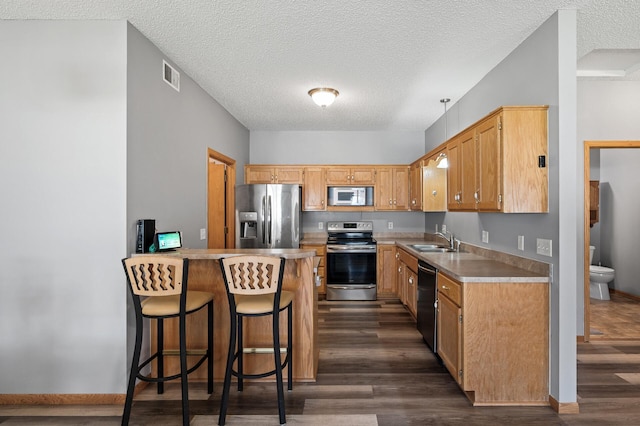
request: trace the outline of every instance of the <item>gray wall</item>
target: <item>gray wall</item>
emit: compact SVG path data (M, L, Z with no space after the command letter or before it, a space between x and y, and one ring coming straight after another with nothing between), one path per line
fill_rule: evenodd
M103 393L122 392L125 387L126 292L119 260L126 252L126 23L111 21L0 21L0 40L12 40L1 44L0 111L3 118L0 128L0 196L2 200L3 250L0 260L1 291L0 304L0 394Z
M237 160L242 180L242 165L249 161L249 132L182 72L180 94L161 81L162 53L124 21L95 21L0 21L0 39L13 41L0 44L3 63L13 65L0 70L0 111L6 119L0 127L0 195L2 199L3 245L8 248L0 258L0 278L3 293L0 299L0 393L104 394L125 392L132 330L127 305L129 298L120 261L134 250L136 218L157 218L159 228L184 230L186 244L203 248L207 242L198 240L198 229L206 226L206 186L207 146Z
M590 229L590 243L596 247L594 262L613 267L616 271L616 277L612 286L619 290L640 296L640 282L636 279L640 274L640 267L637 261L637 254L640 250L640 231L634 226L640 213L640 190L637 176L638 164L640 164L640 149L591 149L591 180L601 180L601 202L600 221ZM640 109L640 81L618 81L582 79L578 83L578 140L640 140L640 126L636 112ZM582 288L578 286L578 300L582 299ZM582 323L582 313L579 308L579 323Z
M409 164L424 154L424 132L414 131L262 131L252 131L250 136L251 144L251 163L258 164ZM374 222L374 232L423 232L424 222L421 213L405 212L364 212L360 213L304 212L302 216L303 233L326 231L326 222L341 220L370 220ZM323 223L324 230L317 229L319 222ZM388 222L393 222L393 230L388 229Z
M577 233L582 225L581 210L577 207L582 202L576 198L582 183L577 180L583 173L577 173L579 154L575 134L575 11L564 10L555 14L487 75L471 90L450 107L447 119L449 138L501 105L549 105L549 214L453 213L425 214L425 228L431 232L437 224L443 224L460 239L474 244L551 263L553 272L551 288L551 335L550 346L551 378L550 394L560 402L576 402L575 307L575 288L581 266L576 249L580 244ZM425 132L426 150L430 149L442 143L444 121L444 116ZM553 258L536 255L536 238L552 239L553 243ZM517 235L525 236L525 251L517 250ZM481 243L482 230L489 232L489 244ZM563 257L562 270L558 260Z

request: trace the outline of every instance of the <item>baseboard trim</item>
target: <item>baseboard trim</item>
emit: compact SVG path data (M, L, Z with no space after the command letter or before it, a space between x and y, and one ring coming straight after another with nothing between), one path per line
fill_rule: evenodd
M0 405L111 405L124 404L125 398L125 394L2 394L0 397Z
M635 301L640 301L640 296L638 296L622 291L611 288L610 291L610 292Z
M121 405L125 403L126 394L0 394L0 405ZM141 382L136 385L134 393L136 395L150 384L148 382Z
M579 414L579 405L577 402L565 403L560 403L554 398L550 394L549 399L549 403L552 409L559 414Z

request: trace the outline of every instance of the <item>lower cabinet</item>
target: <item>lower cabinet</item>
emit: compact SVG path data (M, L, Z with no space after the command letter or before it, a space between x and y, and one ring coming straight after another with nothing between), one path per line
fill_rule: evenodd
M326 259L326 244L301 244L300 248L307 249L311 249L316 250L316 256L321 257L321 259L317 269L317 273L321 281L321 285L318 289L318 294L326 295L326 275L325 271Z
M445 366L474 405L549 405L549 284L544 282L459 282L442 273L438 273L438 353Z
M397 274L398 294L401 302L404 304L415 319L417 315L417 270L418 260L406 251L399 248L397 251L397 260L398 270Z
M377 293L378 297L393 297L397 295L396 274L396 246L393 244L378 244L377 249Z

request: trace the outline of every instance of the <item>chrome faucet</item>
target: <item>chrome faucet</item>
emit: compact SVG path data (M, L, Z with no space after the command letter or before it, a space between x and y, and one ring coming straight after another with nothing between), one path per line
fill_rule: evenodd
M455 246L456 240L453 234L449 232L444 233L440 232L436 232L435 235L439 236L445 239L449 244L449 249L453 251L457 251L456 247ZM448 233L450 235L450 239L445 235Z

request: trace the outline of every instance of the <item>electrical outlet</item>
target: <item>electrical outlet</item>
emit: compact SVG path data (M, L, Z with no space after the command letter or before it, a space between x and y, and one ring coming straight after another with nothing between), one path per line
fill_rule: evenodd
M393 223L394 222L390 221L388 223L388 229L393 229Z
M538 238L536 244L536 253L542 255L550 257L552 257L552 240L542 239Z
M439 229L438 224L435 224L435 233L438 233Z
M483 229L482 234L482 242L485 243L489 243L489 235L488 231L484 231Z
M524 237L523 235L519 235L518 238L518 250L524 251Z
M447 230L446 226L444 223L442 226L442 233L445 234L446 234Z
M323 230L324 229L324 225L323 222L318 222L318 228L319 230Z
M200 240L205 240L207 236L206 234L206 230L205 228L201 228L200 231Z

